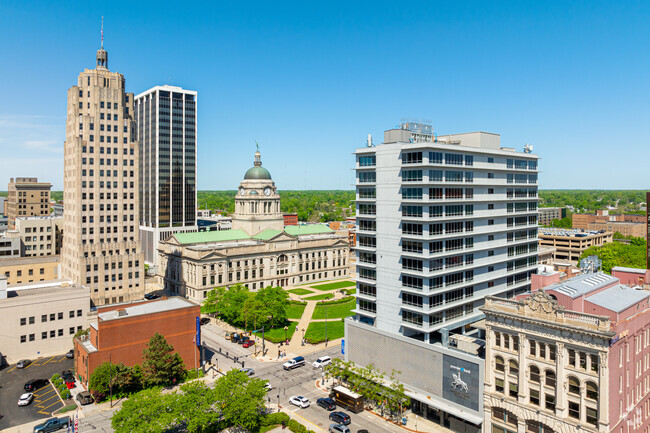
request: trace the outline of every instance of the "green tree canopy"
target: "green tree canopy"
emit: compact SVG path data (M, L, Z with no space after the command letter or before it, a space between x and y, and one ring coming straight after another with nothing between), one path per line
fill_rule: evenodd
M187 373L182 359L178 353L174 352L174 348L170 345L162 335L156 333L149 341L146 348L143 351L143 362L142 366L143 380L146 386L167 386L181 381L185 379Z
M644 239L633 241L629 244L625 244L617 242L607 243L602 246L597 246L591 247L584 251L580 257L582 259L594 255L598 256L602 262L602 268L604 272L611 273L612 267L619 266L646 269L646 244Z
M251 431L256 430L260 423L261 418L261 414L264 408L264 401L266 394L265 381L256 378L252 378L236 369L233 369L228 372L215 383L214 391L216 400L219 402L224 422L229 426L239 427Z

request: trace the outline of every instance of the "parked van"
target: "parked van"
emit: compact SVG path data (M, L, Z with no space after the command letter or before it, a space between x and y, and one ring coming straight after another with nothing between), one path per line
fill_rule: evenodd
M300 356L298 356L288 361L283 364L283 368L286 370L290 370L295 368L300 367L305 365L305 361L304 357Z

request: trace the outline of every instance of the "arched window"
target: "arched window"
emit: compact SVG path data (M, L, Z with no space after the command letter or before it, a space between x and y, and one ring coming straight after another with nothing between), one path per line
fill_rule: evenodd
M495 359L495 367L496 371L499 371L504 372L505 370L505 366L503 358L500 356L496 356Z
M509 374L513 375L517 375L519 372L518 364L517 361L511 359L509 362Z
M593 400L598 401L598 385L593 382L588 381L587 383L586 381L586 398Z
M570 376L568 378L568 390L569 394L571 394L579 396L580 394L580 382L576 377Z
M282 254L278 257L277 262L279 263L287 262L288 258L285 254Z
M556 376L554 371L550 370L545 370L545 384L546 386L555 387L556 385Z
M539 368L533 365L530 368L530 378L531 382L538 383L540 383L540 372Z

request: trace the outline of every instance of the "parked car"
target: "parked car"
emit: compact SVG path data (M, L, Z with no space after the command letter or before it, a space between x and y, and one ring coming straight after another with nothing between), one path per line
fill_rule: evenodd
M339 424L331 424L329 428L329 432L332 433L350 433L350 429L347 427L343 425Z
M332 362L332 358L328 356L324 356L319 358L315 361L312 364L314 368L322 368Z
M91 396L90 392L86 391L83 391L78 394L77 394L76 398L82 406L83 405L90 404L94 401L92 396Z
M72 370L63 370L61 373L61 377L65 380L74 380L74 377L72 372L70 371Z
M154 293L148 293L144 295L144 298L148 300L151 300L159 298L159 295Z
M306 408L310 406L310 402L307 398L300 396L294 396L290 397L289 402L293 404L302 408Z
M351 423L351 419L349 415L344 412L340 411L335 411L337 412L331 412L329 415L329 419L339 424L345 425L349 425Z
M226 333L225 338L225 339L231 341L233 337L239 335L235 332L229 332L231 333Z
M255 345L255 341L253 340L246 340L242 345L242 347L247 348L251 347Z
M66 358L71 359L75 358L74 357L74 349L72 349L65 354Z
M21 360L16 364L16 368L21 369L27 367L32 362L29 360Z
M317 400L317 405L329 411L332 411L336 409L336 405L334 400L330 398L320 398L318 399Z
M273 390L272 389L272 387L269 381L267 381L265 385L266 392L267 391Z
M368 433L370 432L366 429L361 429L356 432L358 433Z
M239 370L249 376L251 376L255 374L255 372L253 368L242 368Z
M305 365L305 361L303 356L299 356L289 360L282 365L285 370L289 370L300 367Z
M209 323L210 323L210 318L205 317L200 319L200 323L201 325L205 325Z
M29 405L32 402L33 398L33 393L29 392L31 393L25 393L21 395L18 401L18 406L25 406Z
M49 419L42 423L35 426L32 433L45 433L59 430L64 428L68 428L71 422L70 417L62 417L60 418L53 418Z
M250 337L246 336L242 336L238 339L237 343L240 344L242 344L246 342L251 340Z
M25 383L24 388L25 391L32 392L48 384L48 381L44 379L32 379Z

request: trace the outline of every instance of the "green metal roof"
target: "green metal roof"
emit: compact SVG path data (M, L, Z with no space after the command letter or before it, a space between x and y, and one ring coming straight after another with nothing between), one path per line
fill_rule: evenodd
M283 232L273 229L267 229L263 231L254 236L255 239L264 240L268 240Z
M259 166L255 166L248 169L248 170L245 174L244 179L271 179L271 176L269 172L266 168Z
M335 232L327 226L322 224L312 224L310 225L297 225L285 226L285 232L293 236L308 235L318 234L331 233Z
M206 243L250 239L250 236L244 231L240 229L234 230L212 231L203 232L185 233L177 233L173 236L182 244L189 244Z

